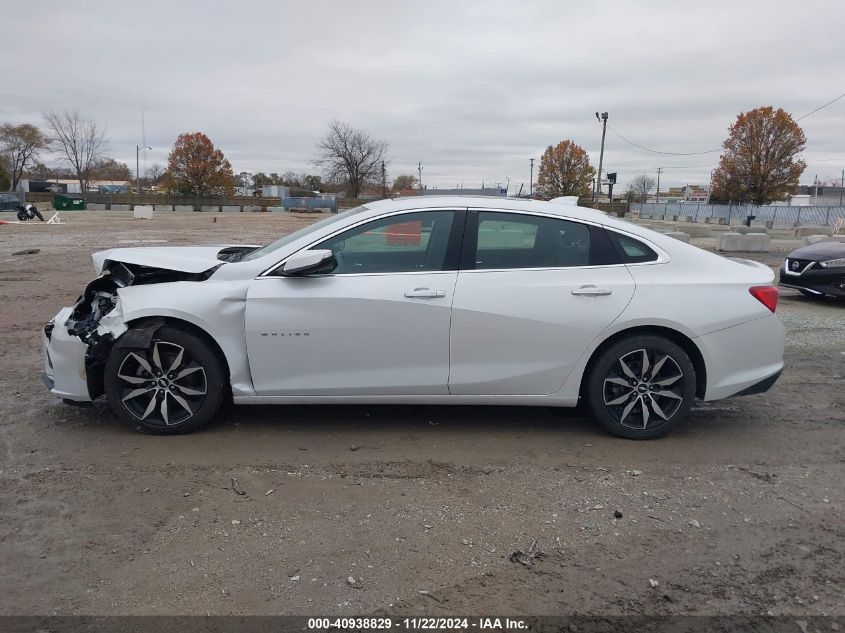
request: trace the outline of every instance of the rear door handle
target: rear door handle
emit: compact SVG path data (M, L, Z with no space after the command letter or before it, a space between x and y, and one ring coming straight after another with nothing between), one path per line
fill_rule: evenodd
M601 288L591 285L585 285L571 291L571 295L596 296L606 296L612 294L612 289Z
M439 290L432 290L428 288L415 288L414 290L405 292L404 295L407 298L442 298L446 296L445 291Z

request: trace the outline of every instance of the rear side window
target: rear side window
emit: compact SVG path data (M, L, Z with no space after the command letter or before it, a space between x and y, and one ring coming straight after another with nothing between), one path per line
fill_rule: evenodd
M608 230L607 233L617 249L621 258L623 263L640 263L656 261L658 257L657 253L647 245L633 238Z
M585 266L590 265L590 231L586 225L561 219L520 214L482 211L478 215L477 243L475 269L504 269Z

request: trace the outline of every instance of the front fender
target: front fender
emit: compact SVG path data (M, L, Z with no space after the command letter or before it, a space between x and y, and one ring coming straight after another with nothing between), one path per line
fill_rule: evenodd
M143 319L154 317L183 321L197 327L213 339L223 352L229 367L233 396L247 396L255 394L246 351L244 328L247 283L238 281L214 282L209 280L200 284L193 282L177 282L150 285L130 286L118 290L123 321L127 324Z

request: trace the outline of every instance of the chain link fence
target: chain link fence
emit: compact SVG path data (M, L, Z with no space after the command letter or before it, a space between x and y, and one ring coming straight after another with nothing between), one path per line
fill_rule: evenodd
M22 192L0 192L0 212L7 212L9 211L16 212L19 206L24 206L26 202L26 194Z
M641 219L666 219L680 221L723 223L727 224L745 222L748 216L754 216L751 225L762 225L771 228L791 228L801 225L814 225L835 226L838 220L845 222L845 206L765 206L743 205L721 205L670 202L666 203L631 203L630 210L639 212Z

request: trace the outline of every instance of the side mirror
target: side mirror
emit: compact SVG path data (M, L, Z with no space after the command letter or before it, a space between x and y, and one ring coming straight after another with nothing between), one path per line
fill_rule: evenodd
M281 274L285 276L294 276L308 273L323 272L330 272L335 266L333 251L329 250L305 250L296 253L287 259L282 269Z

